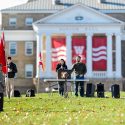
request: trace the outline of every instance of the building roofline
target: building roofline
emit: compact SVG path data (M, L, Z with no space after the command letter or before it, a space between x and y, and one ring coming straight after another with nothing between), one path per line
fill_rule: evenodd
M35 12L34 10L29 10L29 11L21 11L20 9L19 11L9 11L10 10L6 11L7 12L1 11L1 13L55 13L55 12L58 12L59 10L39 10L40 11L36 10ZM117 10L114 10L113 9L111 10L111 9L105 10L105 9L101 9L97 11L103 12L103 13L125 13L125 9L124 10L119 10L118 8ZM61 11L61 10L60 11Z
M20 5L15 6L4 9L1 10L1 13L20 13L24 12L22 13L26 12L26 13L31 11L32 12L34 11L38 13L45 11L44 12L52 11L56 11L61 10L76 4L78 3L85 4L85 5L90 7L96 10L124 10L125 12L125 6L124 2L120 3L122 2L119 3L118 1L117 5L115 2L115 4L111 4L111 2L102 3L98 3L97 0L91 0L93 1L92 5L90 1L89 3L89 0L87 2L83 0L64 0L64 4L66 1L67 5L68 3L71 4L70 6L66 6L65 4L61 5L53 5L51 1L53 0L32 0L31 2L27 2Z
M58 11L60 10L41 10L37 11L39 10L33 11L35 10L23 11L22 10L16 11L8 11L10 10L7 11L3 12L5 11L1 11L2 14L7 13L54 13Z
M45 25L44 21L45 22L48 20L50 20L56 16L66 12L74 8L79 6L82 7L83 7L89 10L93 11L98 14L102 16L104 16L104 17L117 22L121 24L125 22L122 21L117 19L102 13L103 12L100 12L94 9L83 4L77 3L79 4L76 4L72 6L57 12L58 13L55 13L51 15L37 21L33 23L33 25L37 25L40 23L38 22L43 22Z

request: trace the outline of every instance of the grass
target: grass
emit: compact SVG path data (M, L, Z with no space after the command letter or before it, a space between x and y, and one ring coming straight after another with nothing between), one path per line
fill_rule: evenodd
M47 95L49 94L39 94L35 96L37 97L31 98L27 97L15 98L11 98L10 100L7 98L4 99L4 112L0 112L0 125L125 125L125 94L123 91L121 94L121 98L119 99L115 99L111 98L111 93L106 93L109 98L96 98L76 97L69 95L69 98L65 98L61 97L57 94L56 93L50 96Z

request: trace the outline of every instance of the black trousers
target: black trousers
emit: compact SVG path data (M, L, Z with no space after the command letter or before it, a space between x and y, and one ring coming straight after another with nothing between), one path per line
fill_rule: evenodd
M3 105L4 99L3 101L4 95L3 93L0 93L0 111L3 111Z
M75 82L75 95L78 96L78 88L80 85L80 96L83 97L84 95L84 81L78 81L80 82ZM76 76L76 79L84 79L84 76L78 76L80 75Z
M64 84L66 83L62 82L59 82L59 94L63 96L64 94Z

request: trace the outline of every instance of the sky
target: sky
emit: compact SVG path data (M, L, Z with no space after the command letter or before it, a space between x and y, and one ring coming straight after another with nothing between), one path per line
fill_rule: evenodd
M26 0L2 0L2 2L0 2L0 10L6 8L14 6L25 3L26 2L28 1ZM1 23L1 12L0 14L0 25Z

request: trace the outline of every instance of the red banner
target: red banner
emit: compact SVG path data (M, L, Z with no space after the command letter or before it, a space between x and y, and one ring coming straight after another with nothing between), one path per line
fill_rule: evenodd
M93 62L93 71L106 71L107 69L107 40L105 36L94 36L93 39L93 43L92 48L93 46L92 52L93 52L92 56Z
M59 37L53 37L52 40L52 70L55 71L56 67L56 66L59 62L60 59L62 59L66 60L66 38L61 36L57 36Z
M72 63L73 63L77 62L75 60L77 55L78 57L78 55L81 56L83 64L84 63L86 63L86 37L84 36L73 36L72 39Z

